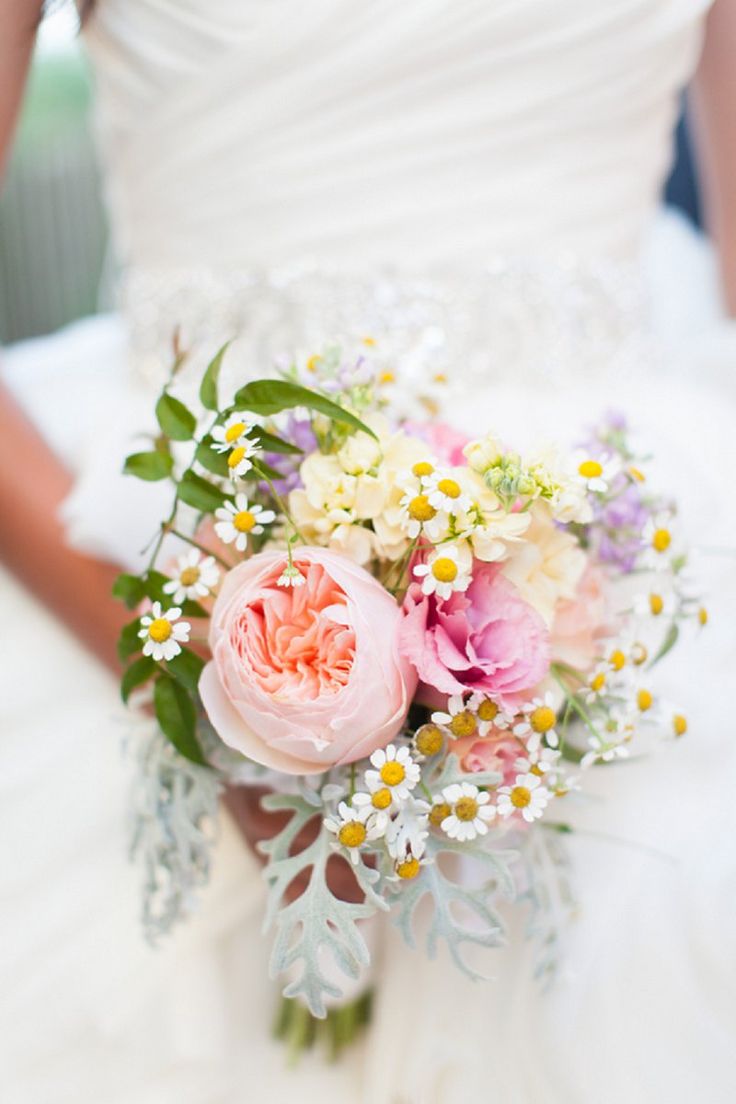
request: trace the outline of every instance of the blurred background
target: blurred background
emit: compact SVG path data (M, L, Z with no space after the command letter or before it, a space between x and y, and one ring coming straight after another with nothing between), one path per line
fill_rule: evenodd
M50 332L77 318L111 308L114 268L109 250L100 176L94 152L92 88L73 4L64 4L48 16L42 24L15 145L0 199L0 345ZM676 158L666 189L666 200L680 208L699 225L699 209L684 117L678 126Z

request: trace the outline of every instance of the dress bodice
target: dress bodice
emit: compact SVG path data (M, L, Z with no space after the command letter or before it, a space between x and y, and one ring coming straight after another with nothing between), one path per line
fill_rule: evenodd
M128 296L139 333L153 317L164 328L218 308L221 322L241 327L240 308L245 299L260 303L256 329L274 321L263 303L291 287L299 311L303 289L282 271L331 273L353 313L332 309L339 329L373 308L382 290L364 288L365 276L387 271L445 282L490 269L497 274L483 303L502 300L525 264L532 266L528 311L536 316L570 279L570 262L584 269L584 303L600 300L600 263L629 263L635 258L666 172L678 95L696 63L704 0L421 0L100 0L86 36L98 79L99 121L115 240L120 260L133 274ZM539 277L539 264L563 258L563 275ZM438 293L445 316L453 306L442 287ZM340 284L340 275L358 282L354 291ZM445 326L437 314L430 317L435 331ZM325 301L335 309L337 299L328 288Z

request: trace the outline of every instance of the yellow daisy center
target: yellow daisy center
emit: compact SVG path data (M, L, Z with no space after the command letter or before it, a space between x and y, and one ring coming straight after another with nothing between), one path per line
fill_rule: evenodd
M451 499L456 499L460 497L461 493L460 485L453 479L449 478L444 478L438 481L437 488L442 494Z
M232 523L234 527L238 532L247 533L253 529L257 520L254 514L248 510L243 510L236 513L233 518Z
M687 732L688 726L686 716L679 714L674 714L672 721L672 725L674 733L678 737L682 736Z
M664 601L662 596L656 593L652 593L649 597L649 604L652 615L659 616L662 612L664 608Z
M600 692L605 685L606 679L604 672L598 672L593 678L590 683L591 689L595 692Z
M388 760L380 769L379 774L382 781L388 786L395 786L401 783L406 778L406 772L404 766L399 762L395 760Z
M384 810L389 807L392 801L392 796L390 790L384 787L373 793L371 800L375 809Z
M597 478L601 476L603 472L603 466L596 460L589 459L582 462L579 466L578 471L581 477L588 479Z
M376 339L371 336L364 336L362 340L364 345L368 347L376 347Z
M643 472L638 468L634 466L630 466L628 470L631 477L636 481L642 483L646 481L646 478Z
M439 582L448 583L452 582L456 579L458 572L458 567L454 560L447 557L439 557L432 565L432 573Z
M454 812L457 819L464 822L468 822L474 820L478 812L479 808L478 802L474 798L465 796L461 798L455 803Z
M429 756L433 756L437 754L442 750L443 742L442 731L435 725L429 724L422 727L417 733L415 739L416 748L422 755Z
M409 515L412 519L421 522L431 521L436 515L436 510L430 503L427 495L423 494L419 494L410 501L408 508Z
M309 357L306 364L307 370L311 373L316 373L318 365L322 359L321 356L315 354Z
M232 450L228 458L228 466L232 469L238 466L245 457L246 455L246 450L244 446L238 446Z
M246 425L242 422L237 422L227 428L224 435L226 442L231 443L238 439L246 430Z
M530 768L530 773L538 777L542 778L544 773L541 767L537 764L536 764Z
M536 733L543 734L550 731L555 726L556 716L554 710L548 706L541 706L534 709L530 716L530 723L532 728Z
M451 813L451 808L449 804L445 802L441 802L433 805L429 815L429 820L432 825L438 827Z
M158 618L153 620L148 629L148 634L151 639L158 643L162 643L169 639L172 633L172 626L169 620L165 618Z
M420 863L416 858L410 857L401 862L396 865L396 872L399 877L403 879L413 879L419 874L420 868Z
M511 804L517 809L522 809L527 807L531 802L532 798L532 794L530 789L524 786L516 786L511 789L510 796Z
M637 694L637 706L641 712L646 712L652 707L653 701L653 695L646 689L640 689Z
M191 566L184 569L180 574L180 583L185 586L190 586L197 582L200 576L200 569L195 566Z
M645 663L648 657L648 651L645 645L641 642L637 642L632 645L631 656L633 662L636 666L640 666Z
M708 622L709 615L707 610L705 607L701 607L698 612L698 621L701 626L705 626Z
M389 384L395 382L396 377L394 372L389 370L385 370L380 374L379 379L380 384Z
M497 717L499 710L498 705L493 701L489 699L486 699L478 705L477 714L480 720L486 722L492 722Z
M476 730L476 718L469 710L463 710L452 717L449 727L453 735L457 738L467 737L473 734Z
M619 671L626 665L626 657L623 651L619 649L616 649L610 654L609 661L615 671Z
M351 821L342 825L339 831L338 836L339 842L343 845L349 848L355 848L360 846L366 841L367 833L365 826L359 821Z
M412 471L413 475L419 478L428 476L432 474L434 470L433 465L427 461L421 461L414 464Z
M665 528L657 528L652 535L652 547L659 553L664 553L670 546L672 540L670 531Z

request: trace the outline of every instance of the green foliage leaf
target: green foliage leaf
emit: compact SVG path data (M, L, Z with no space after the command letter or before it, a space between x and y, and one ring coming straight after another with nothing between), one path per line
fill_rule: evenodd
M195 454L195 459L208 471L220 477L225 478L229 476L229 470L227 456L225 453L218 453L211 447L212 443L212 438L208 435L198 444Z
M290 381L263 379L248 383L235 394L234 405L239 409L246 409L256 414L267 416L297 407L305 407L313 411L320 413L337 422L367 433L375 439L375 435L360 419L323 395Z
M673 621L670 625L663 641L659 649L649 664L650 668L663 659L672 649L676 644L679 638L679 627L677 622Z
M203 406L207 409L213 411L218 411L218 390L219 374L224 356L230 344L229 340L221 347L207 366L200 387L199 396Z
M157 449L156 451L133 453L126 458L123 469L124 474L132 475L140 479L148 481L159 481L169 477L173 468L173 459L169 453Z
M163 433L169 438L179 441L187 441L191 439L196 429L196 417L183 403L164 391L156 404L156 416Z
M146 595L146 591L144 582L139 576L126 573L121 573L116 579L112 589L113 596L124 602L128 609L133 609L141 602Z
M188 649L183 649L180 653L167 663L167 668L184 687L191 693L197 693L199 680L205 661L194 652Z
M124 626L119 636L117 646L117 651L121 662L125 662L128 658L141 650L143 642L137 635L141 628L139 618L137 618Z
M132 662L123 675L121 682L121 696L123 701L127 703L129 696L134 689L144 684L155 672L158 664L149 656L142 656Z
M256 426L249 435L266 451L280 454L297 456L303 454L303 450L275 435L268 432L259 426Z
M178 494L180 499L187 504L204 513L212 513L224 504L227 496L209 481L191 471L186 471L178 487Z
M206 766L206 761L196 736L196 709L189 694L178 681L167 675L162 675L156 682L154 688L154 707L156 717L162 731L179 753L194 763Z
M153 601L160 601L166 608L173 605L172 595L164 592L164 585L170 581L169 577L158 571L150 570L144 578L145 594ZM188 599L179 605L183 615L189 617L209 617L207 610L196 601Z

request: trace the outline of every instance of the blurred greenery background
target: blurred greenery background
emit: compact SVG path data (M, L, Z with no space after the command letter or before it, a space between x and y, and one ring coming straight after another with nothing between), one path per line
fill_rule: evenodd
M108 262L107 231L93 137L91 75L78 34L78 24L73 3L60 4L42 23L14 148L0 199L0 344L47 333L75 319L110 307L113 267ZM666 187L666 198L698 221L697 193L683 120L678 128L675 166Z

